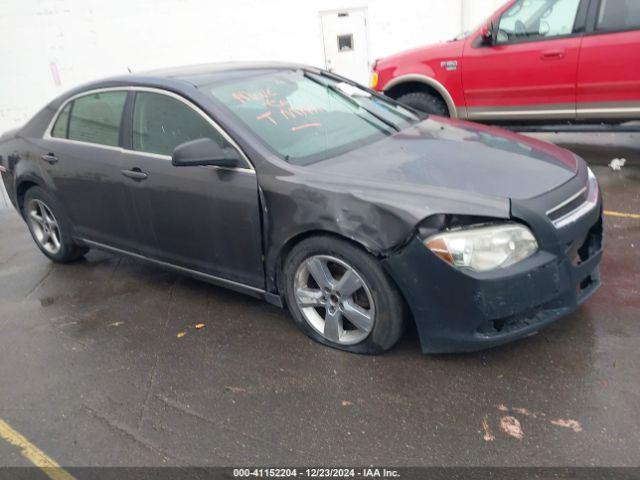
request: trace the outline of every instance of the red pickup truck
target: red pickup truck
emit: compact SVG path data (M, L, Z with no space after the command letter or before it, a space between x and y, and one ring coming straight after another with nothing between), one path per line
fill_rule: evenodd
M480 26L446 43L418 48L378 60L373 68L372 87L419 110L429 113L479 121L506 122L554 121L601 121L622 122L640 118L640 0L511 0Z

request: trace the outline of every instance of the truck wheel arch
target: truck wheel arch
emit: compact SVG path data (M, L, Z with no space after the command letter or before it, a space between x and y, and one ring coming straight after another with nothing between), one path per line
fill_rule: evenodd
M388 82L384 89L384 93L387 94L393 98L393 91L398 91L400 87L416 83L424 85L428 90L432 90L441 97L446 104L451 118L459 118L459 113L451 95L445 87L438 81L430 77L419 74L407 74L395 78Z

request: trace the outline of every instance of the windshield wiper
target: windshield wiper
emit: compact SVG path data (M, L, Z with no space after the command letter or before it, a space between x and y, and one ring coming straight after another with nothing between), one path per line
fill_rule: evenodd
M396 124L380 115L372 110L367 108L359 102L354 98L343 91L339 87L330 84L326 84L326 88L342 96L349 101L355 106L362 109L384 124L398 132L401 130Z
M308 79L319 85L323 86L346 100L359 109L362 109L381 122L397 132L400 132L400 128L395 124L382 116L368 109L351 96L347 94L335 85L325 83L319 80L306 71L302 74ZM375 125L373 122L368 122Z
M408 111L414 117L413 120L418 121L422 120L428 116L406 105L401 104L396 100L385 95L373 89L363 89L373 97L379 99L380 101ZM335 82L343 82L362 90L362 87L356 83L347 79L339 77L332 73L320 69L317 75L330 79Z

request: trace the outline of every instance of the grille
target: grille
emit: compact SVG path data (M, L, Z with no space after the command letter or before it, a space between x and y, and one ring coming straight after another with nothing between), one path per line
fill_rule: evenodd
M575 196L569 199L564 203L557 206L552 210L548 212L548 216L553 222L572 212L586 202L588 198L588 193L586 187Z
M599 196L599 189L596 177L589 168L587 185L573 196L546 212L547 216L558 230L575 222L595 208L598 202Z

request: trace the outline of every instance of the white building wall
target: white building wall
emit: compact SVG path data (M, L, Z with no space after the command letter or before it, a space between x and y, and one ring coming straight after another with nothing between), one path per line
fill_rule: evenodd
M370 60L409 48L449 39L464 29L470 28L486 17L506 0L321 0L0 0L0 132L20 125L52 98L76 85L105 76L168 66L231 60L282 60L324 66L319 11L366 6L368 13Z

